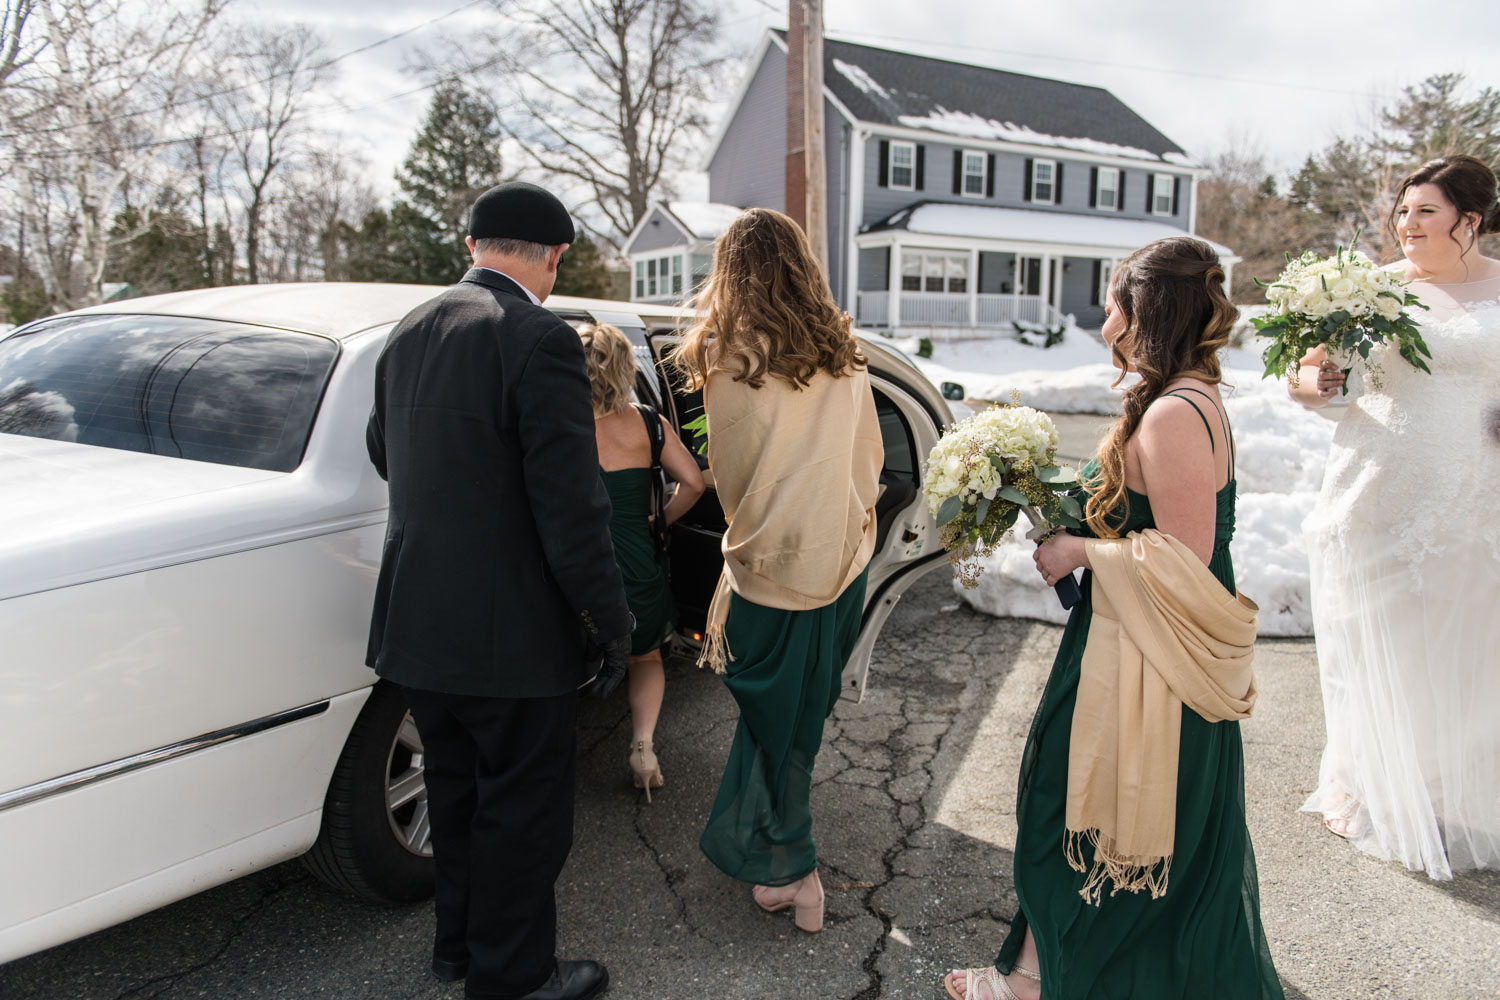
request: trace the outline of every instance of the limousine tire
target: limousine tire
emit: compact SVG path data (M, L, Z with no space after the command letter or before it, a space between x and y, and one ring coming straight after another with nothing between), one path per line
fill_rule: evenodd
M420 738L397 688L377 682L350 732L328 787L318 839L303 859L312 873L332 886L365 900L391 904L413 902L433 895L433 871Z

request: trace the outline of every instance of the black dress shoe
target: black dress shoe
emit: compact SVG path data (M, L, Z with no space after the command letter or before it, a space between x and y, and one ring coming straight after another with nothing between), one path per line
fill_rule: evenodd
M603 965L593 961L571 961L557 960L552 974L542 986L524 996L521 1000L590 1000L601 995L608 986L608 974Z
M468 969L468 960L453 961L434 957L432 963L432 972L437 979L443 982L453 982L465 979Z

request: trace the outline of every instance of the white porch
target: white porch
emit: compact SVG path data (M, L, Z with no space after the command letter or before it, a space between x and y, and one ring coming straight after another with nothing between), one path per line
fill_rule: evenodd
M882 226L855 236L856 266L850 268L849 300L858 326L947 339L990 337L1014 330L1013 323L1097 328L1103 321L1103 301L1112 275L1119 262L1139 247L1164 236L1185 235L1182 229L1159 222L1098 217L1084 214L935 203L924 203L898 213ZM1227 271L1238 259L1229 248L1215 246Z
M1066 324L1069 318L1039 295L924 292L897 292L895 298L896 327L1009 328L1016 321L1050 326ZM886 290L857 292L855 319L860 326L883 328L891 327L892 293Z

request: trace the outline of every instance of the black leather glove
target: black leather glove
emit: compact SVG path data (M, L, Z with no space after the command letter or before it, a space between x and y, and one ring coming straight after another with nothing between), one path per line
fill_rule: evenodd
M602 654L602 662L588 691L592 697L602 699L608 697L624 678L627 674L631 652L632 638L630 633L608 642L596 649Z

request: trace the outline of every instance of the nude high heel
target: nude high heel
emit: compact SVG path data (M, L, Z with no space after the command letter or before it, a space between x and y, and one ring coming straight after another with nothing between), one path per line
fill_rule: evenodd
M651 789L665 786L657 757L654 753L651 742L643 740L636 743L628 758L628 763L633 775L634 787L644 789L647 803L651 803Z
M808 933L817 933L822 930L824 920L825 896L817 871L815 870L803 879L793 899L795 910L795 924L798 929Z

